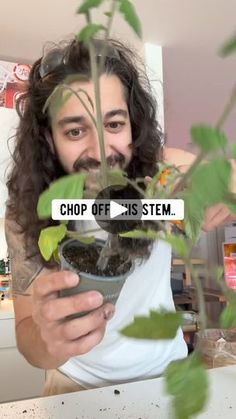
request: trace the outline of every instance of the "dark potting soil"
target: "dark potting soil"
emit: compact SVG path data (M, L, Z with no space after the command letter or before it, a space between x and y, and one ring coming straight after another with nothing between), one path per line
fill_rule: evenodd
M102 271L97 268L96 264L100 254L102 247L93 247L95 246L81 247L72 246L63 250L63 255L67 262L68 262L75 268L80 272L84 272L96 275L103 276L114 276L121 275L125 273L129 270L131 266L131 262L125 262L125 259L118 255L114 255L110 256L106 268Z

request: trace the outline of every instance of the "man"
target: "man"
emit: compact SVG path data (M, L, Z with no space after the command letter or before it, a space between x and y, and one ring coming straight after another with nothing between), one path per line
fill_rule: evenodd
M18 106L23 111L17 135L13 169L8 181L9 197L6 225L6 232L12 264L17 343L20 351L31 364L52 371L48 376L44 394L47 395L153 377L161 374L172 360L185 357L187 352L181 329L177 333L175 339L166 341L150 341L129 339L120 335L119 330L132 321L135 315L148 314L149 310L163 307L169 310L174 310L170 281L171 248L165 243L160 241L154 245L150 256L144 264L136 267L125 283L116 306L105 304L99 292L88 292L71 297L58 298L58 290L75 286L80 281L75 273L60 271L44 264L38 255L37 240L42 223L37 219L36 207L39 194L54 180L67 173L96 168L100 162L100 154L96 129L84 106L73 94L55 115L50 111L50 107L44 112L45 103L56 87L67 77L78 73L85 75L86 79L70 82L73 89L86 92L83 97L90 112L94 113L94 87L91 81L88 51L85 46L74 40L67 47L57 48L35 63L30 74L28 90ZM155 103L149 92L144 75L138 71L134 55L124 45L110 40L103 73L100 77L101 100L106 158L111 167L123 167L131 177L153 176L156 171L156 162L162 159L162 136L155 118L156 112ZM183 166L191 164L192 154L173 150L165 150L164 158L167 162ZM91 311L87 316L64 322L66 316L82 311ZM97 59L100 60L101 42L96 43ZM209 214L211 227L219 218ZM220 212L221 221L227 220L228 214Z

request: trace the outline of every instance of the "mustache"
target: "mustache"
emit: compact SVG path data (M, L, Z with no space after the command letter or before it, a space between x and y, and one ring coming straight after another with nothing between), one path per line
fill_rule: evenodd
M76 173L82 170L90 171L88 170L98 169L101 165L100 161L97 160L89 157L85 159L78 158L74 163L73 165L73 169ZM122 153L119 153L111 155L106 159L107 165L107 166L111 168L118 164L121 169L123 169L125 165L125 157Z

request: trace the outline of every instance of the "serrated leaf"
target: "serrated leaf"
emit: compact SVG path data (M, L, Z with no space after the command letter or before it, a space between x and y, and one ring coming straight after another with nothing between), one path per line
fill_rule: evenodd
M79 14L84 14L88 12L91 8L95 8L99 7L104 0L85 0L81 6L77 9L76 13Z
M226 42L220 50L219 52L222 57L225 57L234 53L236 53L236 35L231 38L231 39Z
M37 212L39 219L47 219L51 217L51 207L53 199L79 199L83 198L83 194L84 186L86 175L84 174L74 174L65 176L54 182L50 184L50 187L41 194L39 198L37 208Z
M134 318L134 322L123 329L121 331L122 334L128 337L143 339L152 339L150 340L159 339L173 339L175 336L178 329L183 323L183 318L181 313L177 312L168 312L164 310L159 312L151 310L149 314L149 317L145 316L137 316Z
M225 146L226 148L228 142L227 138L224 133L212 127L204 125L197 125L199 126L194 126L191 128L191 132L192 142L198 146L202 151L207 153L220 149L225 149Z
M120 0L120 6L119 11L123 14L124 18L127 22L132 28L135 32L141 39L142 36L142 32L141 23L138 16L137 15L134 7L132 3L128 0Z
M165 373L166 391L173 396L173 406L176 419L189 419L193 416L201 412L205 406L208 398L208 379L207 372L197 354L193 353L187 359L172 362L167 368Z
M82 29L78 35L79 42L80 41L81 41L85 43L89 43L94 37L96 34L102 30L106 30L105 26L100 24L93 24L91 23Z
M58 247L58 245L65 236L67 231L67 227L63 224L58 225L60 226L51 226L41 230L38 242L39 248L42 255L45 260L48 261L56 251Z
M225 307L220 316L220 326L225 329L231 328L236 326L236 304L230 303Z

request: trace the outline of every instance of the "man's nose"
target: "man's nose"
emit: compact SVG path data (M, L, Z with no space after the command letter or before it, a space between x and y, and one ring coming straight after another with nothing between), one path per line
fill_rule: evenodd
M101 155L98 133L91 138L88 149L88 157L98 161L100 162L101 160ZM111 153L111 148L107 142L106 143L105 138L104 136L104 141L105 155L106 159L108 158Z

